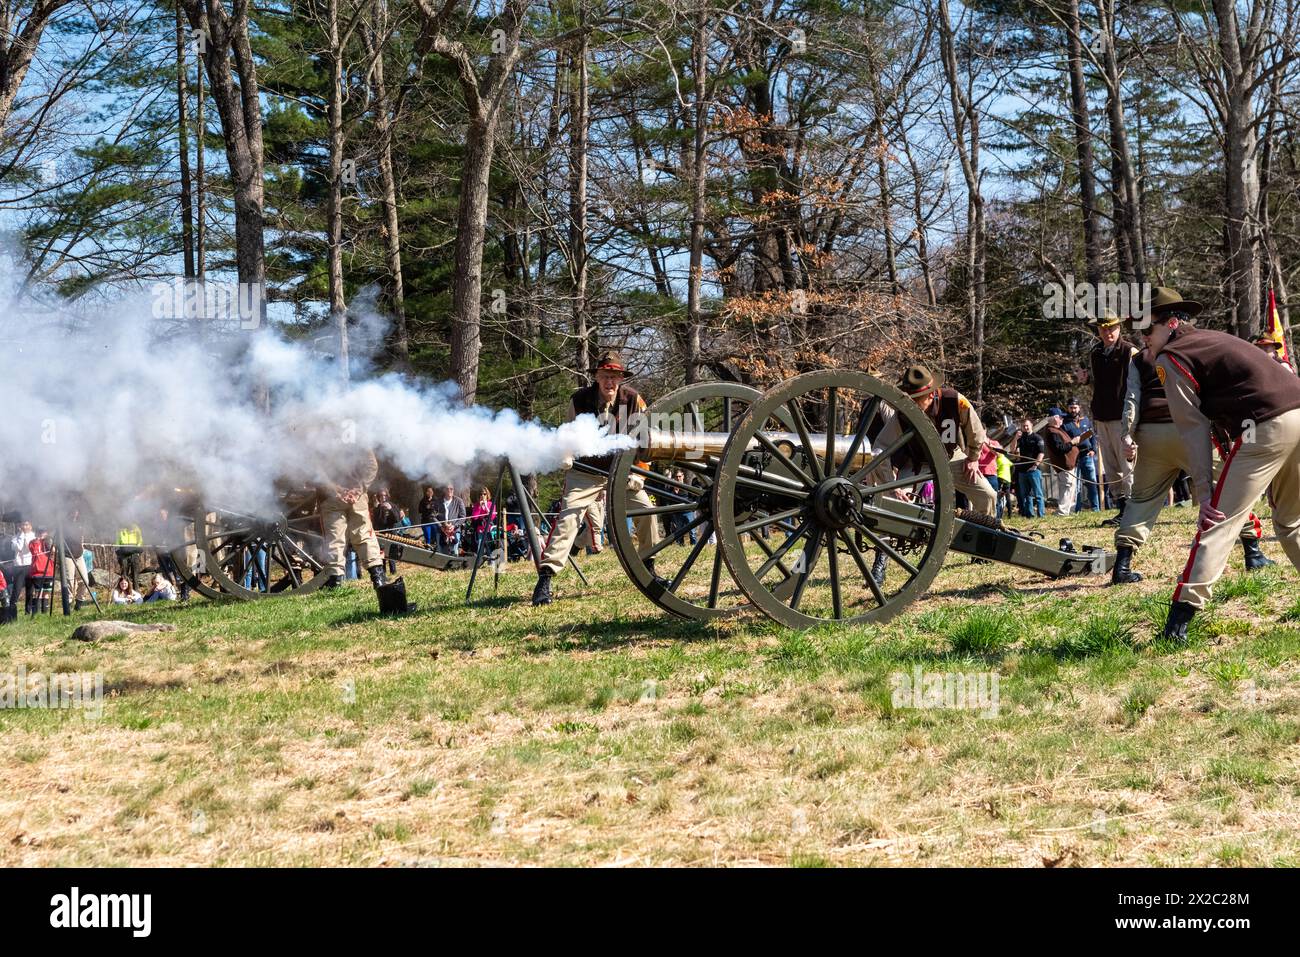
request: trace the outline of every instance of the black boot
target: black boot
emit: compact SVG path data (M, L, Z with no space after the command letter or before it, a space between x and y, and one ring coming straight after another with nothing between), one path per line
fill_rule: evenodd
M1131 565L1134 549L1128 546L1120 546L1117 550L1116 560L1112 570L1111 585L1124 584L1130 584L1142 581L1144 577L1131 569Z
M386 577L384 565L380 565L372 566L368 569L372 584L376 589L384 587L388 582Z
M539 573L532 598L532 606L541 606L550 604L553 600L551 592L551 582L553 575L550 571L543 569Z
M343 577L339 575L331 575L326 581L323 586L326 589L333 590L341 588L343 584Z
M1174 601L1171 606L1162 637L1184 644L1187 642L1187 629L1196 611L1190 604L1180 601Z
M1118 509L1117 514L1113 517L1105 520L1101 523L1102 527L1117 527L1121 524L1127 500L1126 498L1120 497L1118 500Z
M1246 539L1241 542L1245 558L1245 566L1248 571L1256 570L1277 564L1264 554L1257 539Z
M671 582L658 574L656 570L655 559L652 557L644 560L644 564L651 574L655 583L666 590L670 587Z
M413 613L417 610L417 606L407 601L404 580L401 576L390 582L377 583L375 588L381 614L386 615L405 615ZM383 571L382 566L377 566L381 579Z
M878 586L883 587L885 583L887 570L887 554L882 550L876 549L874 553L874 558L871 570L871 576Z

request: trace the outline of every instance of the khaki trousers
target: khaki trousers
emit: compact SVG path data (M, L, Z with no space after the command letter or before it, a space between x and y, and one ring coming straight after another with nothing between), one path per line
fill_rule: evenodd
M1222 575L1240 527L1258 498L1268 490L1273 508L1273 524L1277 538L1294 566L1300 570L1300 410L1293 410L1258 424L1252 442L1237 441L1227 454L1211 500L1213 506L1226 515L1226 520L1196 534L1186 566L1173 595L1173 601L1184 601L1198 610L1210 599L1213 584Z
M965 475L965 465L968 460L963 452L957 451L950 460L950 469L953 479L955 490L966 496L969 501L971 510L986 515L992 516L996 514L996 494L982 474L977 484L968 482ZM898 476L902 478L916 474L914 468L899 469ZM881 482L889 480L884 478L875 478Z
M956 490L966 496L969 501L971 511L993 517L996 513L996 494L986 478L982 474L976 483L968 482L965 473L965 467L968 460L963 454L957 452L958 457L954 457L950 462L950 469L952 473Z
M1190 468L1185 446L1174 423L1157 422L1138 425L1134 439L1139 448L1132 490L1115 536L1116 547L1141 548L1147 540L1166 501L1168 493L1181 471L1186 471ZM1251 512L1241 527L1239 537L1243 540L1258 540L1263 533L1259 521ZM1222 462L1216 462L1216 475L1222 472ZM1195 497L1199 503L1199 490Z
M1065 516L1073 512L1077 500L1079 479L1077 471L1073 469L1067 470L1060 470L1053 466L1052 471L1055 482L1059 514Z
M350 544L356 552L360 566L367 568L383 565L382 553L371 523L367 507L367 498L363 493L355 502L348 504L333 496L327 497L321 505L329 558L331 575L346 577L346 547Z
M64 556L62 560L64 577L73 601L90 601L90 595L85 582L87 575L83 557L78 557L74 559Z
M552 522L550 534L546 541L539 566L541 570L556 574L562 570L577 536L583 515L598 508L595 513L603 517L604 508L598 504L607 484L607 479L583 472L570 471L567 476L561 512ZM642 516L634 519L639 554L643 554L658 542L659 536L655 516ZM628 501L640 507L651 508L653 504L645 490L632 491L628 489Z
M1094 429L1102 460L1098 467L1104 466L1105 478L1105 487L1110 489L1112 496L1129 498L1133 487L1133 463L1129 462L1125 456L1122 438L1123 431L1121 421L1094 421Z

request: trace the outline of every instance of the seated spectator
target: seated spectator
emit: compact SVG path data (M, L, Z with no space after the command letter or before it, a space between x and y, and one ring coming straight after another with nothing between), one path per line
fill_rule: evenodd
M376 493L375 500L371 515L373 527L377 530L389 530L397 527L399 523L398 510L390 500L388 490L382 489Z
M390 532L398 527L399 523L398 510L389 499L389 492L385 489L380 489L375 495L375 499L371 512L372 527L377 531ZM393 560L386 560L387 571L391 575L397 575L397 563Z
M153 582L149 592L143 596L143 603L159 601L177 601L177 589L161 573L153 575Z
M449 484L444 487L444 497L435 503L435 516L439 523L438 542L437 550L448 554L459 555L461 548L462 526L467 514L465 504L455 494L455 487Z
M455 556L460 554L460 533L457 526L451 523L442 523L438 525L436 551Z
M143 597L134 587L131 581L125 576L120 576L114 588L111 596L112 604L137 604L143 602Z
M406 510L404 509L398 509L398 526L401 530L400 534L409 537L419 537L419 532L414 528Z

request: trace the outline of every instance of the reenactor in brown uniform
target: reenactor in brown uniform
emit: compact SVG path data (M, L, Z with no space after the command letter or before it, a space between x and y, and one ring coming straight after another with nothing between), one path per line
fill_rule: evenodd
M551 580L563 567L577 536L583 515L596 508L607 485L606 478L583 471L570 470L567 475L561 512L554 520L539 563L539 573L532 600L533 605L546 605L552 601ZM594 383L574 392L571 398L569 420L583 413L594 414L611 429L636 427L637 421L634 417L645 411L646 403L635 390L623 383L628 370L617 352L607 351L598 359ZM634 519L638 549L642 555L660 540L654 515L644 515ZM630 476L627 491L630 501L642 508L652 508L653 504L644 489L644 480L635 474ZM611 455L582 457L581 462L607 471L613 459ZM653 574L655 560L651 558L645 561Z
M1128 456L1136 459L1132 493L1115 537L1117 556L1112 571L1112 585L1141 582L1143 576L1131 569L1134 552L1144 545L1179 473L1191 470L1188 453L1178 428L1173 423L1163 385L1148 352L1144 350L1134 356L1128 377L1123 419L1123 444ZM1275 564L1263 554L1259 544L1263 528L1252 511L1243 525L1239 536L1245 555L1245 567L1254 570Z
M1118 525L1133 485L1133 465L1126 453L1123 442L1122 414L1130 362L1139 350L1122 336L1122 319L1108 314L1098 319L1089 320L1097 329L1099 340L1089 354L1089 368L1082 377L1094 387L1091 406L1093 424L1105 471L1105 487L1109 489L1119 508L1120 516L1105 520L1102 525Z
M1176 588L1164 633L1167 638L1186 641L1187 625L1209 599L1214 582L1222 575L1234 539L1257 498L1269 491L1275 532L1292 563L1300 569L1300 381L1249 343L1225 333L1195 328L1185 322L1196 309L1173 290L1158 288L1153 295L1151 324L1144 332L1150 354L1156 357L1157 376L1163 381L1171 415L1187 447L1191 476L1201 498L1198 530ZM1211 429L1222 430L1229 442L1218 482L1214 483Z
M1267 332L1262 332L1254 341L1254 345L1288 371L1295 373L1295 369L1287 359L1283 357L1282 344Z
M346 550L349 545L356 551L359 564L367 568L373 585L377 590L387 585L382 554L367 507L367 490L378 475L378 463L372 450L358 447L345 464L336 467L336 475L321 487L322 509L331 573L325 584L327 588L341 587L345 574Z
M996 514L996 494L979 469L980 454L987 441L987 435L980 419L969 400L954 389L944 386L942 377L936 375L923 365L914 364L905 371L897 385L933 422L949 459L956 490L966 496L973 511L992 516ZM920 456L918 445L914 441L893 456L893 463L900 477L915 473ZM900 435L900 421L897 416L890 415L876 442L883 448Z

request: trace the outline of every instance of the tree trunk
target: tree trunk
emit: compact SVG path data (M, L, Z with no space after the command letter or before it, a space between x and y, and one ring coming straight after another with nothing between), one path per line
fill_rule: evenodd
M449 58L454 64L469 113L457 219L450 341L451 376L458 385L463 402L471 404L476 401L481 347L482 262L489 200L488 184L500 114L512 72L520 56L520 35L529 0L507 0L502 16L506 28L494 32L493 55L481 79L467 47L442 33L448 16L457 10L455 0L449 0L436 10L430 0L419 0L420 13L426 30L431 32L430 51Z
M570 105L569 180L569 222L568 236L572 274L572 326L575 338L575 370L580 382L584 382L593 366L592 346L587 296L588 274L587 234L588 218L587 188L588 184L588 140L590 117L588 67L589 35L584 32L577 38L570 62L569 81Z
M966 292L967 314L972 340L974 384L973 397L977 404L982 402L984 380L985 298L985 226L980 165L979 112L961 82L947 0L939 0L941 56L948 84L954 127L954 140L966 182L968 195L966 249Z
M402 272L402 254L395 175L393 167L392 143L394 118L392 114L393 106L386 82L382 46L387 24L387 5L380 2L377 6L378 25L374 36L367 35L367 45L374 62L371 81L376 104L376 131L378 139L378 158L384 222L385 259L389 278L388 296L391 320L386 346L390 365L402 371L410 371L409 336L404 303L404 284Z
M350 351L348 322L343 279L342 250L342 191L344 138L342 114L343 91L342 87L343 53L340 39L338 0L328 0L327 6L330 77L327 116L329 135L329 181L327 262L330 317L338 337L337 359L340 376L345 383L350 380Z
M200 282L204 282L206 275L206 201L205 146L206 124L204 86L204 68L203 59L200 55L196 60L196 155L195 178L196 205L195 230L196 274Z
M707 26L708 18L702 3L697 13L692 47L694 82L694 129L691 176L692 198L692 212L690 237L687 314L687 326L684 345L684 379L686 384L694 384L700 377L701 330L703 325L702 295L703 252L708 168L707 145L708 101L707 53L709 39Z
M1237 335L1252 339L1259 333L1261 312L1257 211L1259 196L1256 119L1249 89L1255 64L1244 64L1239 40L1239 25L1233 0L1214 0L1213 6L1219 32L1218 39L1225 83L1226 105L1224 121L1226 215L1224 251L1231 297L1230 306Z
M179 4L175 11L176 42L178 155L179 159L183 265L185 279L196 278L194 236L194 217L189 148L187 68L185 52L186 42L183 13Z
M476 400L481 343L480 330L482 286L482 265L488 205L488 184L494 149L497 117L495 113L490 120L471 119L467 132L464 165L457 216L457 238L455 246L455 278L453 284L450 348L451 370L464 402L470 405Z
M1103 39L1103 64L1108 88L1107 107L1110 130L1110 146L1112 154L1112 187L1117 199L1121 200L1124 214L1116 245L1126 247L1126 257L1131 266L1131 280L1140 283L1146 282L1145 253L1142 237L1142 203L1140 197L1140 186L1128 141L1124 117L1123 88L1120 74L1116 41L1117 34L1115 0L1101 0L1098 6Z
M23 10L15 4L6 3L0 10L0 135L4 131L17 94L28 71L43 34L51 19L60 8L69 4L72 0L45 0L31 5L30 9ZM19 28L16 33L10 34L11 25Z
M1101 238L1098 222L1096 200L1095 171L1092 135L1083 65L1079 0L1069 0L1067 15L1067 55L1071 94L1071 112L1074 129L1084 233L1086 279L1095 289L1102 281L1104 273Z
M220 118L232 188L235 219L235 250L238 278L246 296L251 296L256 313L252 318L260 327L265 321L264 196L262 122L256 69L249 40L247 8L241 4L235 7L235 16L228 15L220 0L181 0L192 28L208 30L203 56L214 102Z

